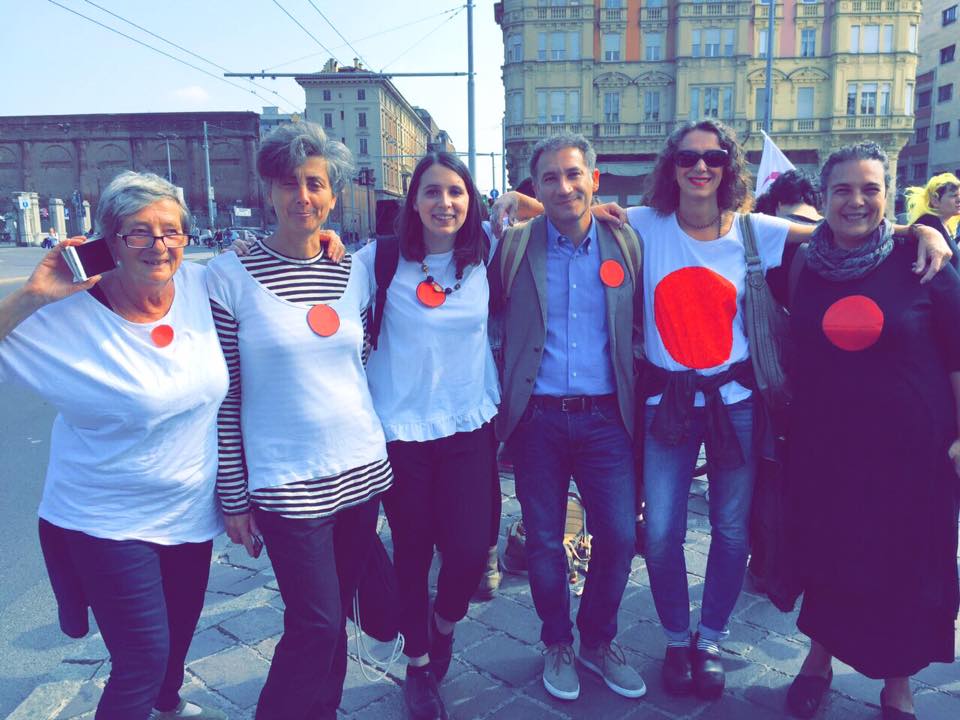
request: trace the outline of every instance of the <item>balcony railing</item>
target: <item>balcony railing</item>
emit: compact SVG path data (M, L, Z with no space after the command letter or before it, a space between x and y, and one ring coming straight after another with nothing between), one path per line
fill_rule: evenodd
M729 18L749 14L750 2L711 2L703 3L681 2L678 7L680 17L710 19L720 17ZM644 17L641 10L641 21ZM651 11L656 8L647 8ZM666 17L666 11L663 16Z
M627 20L627 11L622 8L601 8L599 18L600 22L621 22Z
M803 3L798 6L798 16L802 18L812 18L823 17L824 13L824 9L823 4L818 2L819 3Z
M541 20L578 20L590 17L590 12L592 8L582 8L579 6L570 6L566 7L562 6L556 7L553 6L549 7L536 7L536 19Z
M763 0L755 0L753 7L753 16L755 20L765 20L769 18L769 4ZM775 2L775 18L779 20L783 18L783 13L784 11L782 2Z
M840 0L836 9L841 13L866 14L873 14L894 12L911 13L919 13L921 9L921 0Z
M666 7L641 7L640 21L641 23L650 22L662 22L669 19L669 9Z

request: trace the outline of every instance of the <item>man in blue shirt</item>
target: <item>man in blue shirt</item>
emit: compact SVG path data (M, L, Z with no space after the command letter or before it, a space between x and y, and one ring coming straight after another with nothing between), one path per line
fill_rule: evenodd
M635 397L634 357L642 342L640 296L614 235L589 212L599 181L595 151L582 135L558 135L537 143L530 162L535 191L546 215L531 221L529 240L508 293L503 286L501 246L489 272L496 326L501 333L504 362L503 399L497 422L499 436L509 444L523 516L531 591L542 624L541 639L547 647L543 680L547 692L560 699L577 699L580 687L574 661L566 556L562 545L569 479L573 475L583 500L593 541L591 562L577 618L580 635L579 658L585 667L599 674L613 691L629 698L641 697L647 689L615 641L618 610L634 553L636 489L632 438L634 427Z

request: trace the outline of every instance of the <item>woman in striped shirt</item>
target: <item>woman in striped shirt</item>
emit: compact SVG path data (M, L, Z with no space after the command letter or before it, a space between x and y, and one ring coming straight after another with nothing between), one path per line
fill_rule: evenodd
M208 283L214 318L229 370L230 387L218 417L220 463L217 484L229 536L255 556L260 552L260 536L268 549L285 607L284 634L278 644L257 708L256 720L335 719L346 670L345 608L354 594L375 531L380 495L393 481L381 425L374 411L362 364L363 313L371 298L366 267L347 256L337 265L323 249L330 235L322 226L353 171L351 152L342 144L327 138L320 127L304 122L281 126L262 142L256 165L278 219L277 231L242 257L227 252L210 263Z

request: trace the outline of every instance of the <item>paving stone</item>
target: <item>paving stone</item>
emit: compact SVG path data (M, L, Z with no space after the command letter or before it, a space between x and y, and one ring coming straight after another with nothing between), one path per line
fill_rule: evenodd
M877 720L880 716L878 706L867 704L847 698L836 692L832 691L827 694L822 703L819 713L816 717L822 720ZM929 716L929 720L947 720L939 719L935 716Z
M189 664L198 659L212 655L236 644L236 641L224 634L215 627L201 631L195 634L191 643L186 659L186 663Z
M922 718L945 718L960 719L960 698L954 695L932 690L915 695L914 701L917 717Z
M751 661L779 671L791 677L795 676L799 671L803 661L807 654L808 647L776 636L770 636L744 652L744 656Z
M278 634L277 635L267 638L259 642L252 646L255 651L262 656L269 662L273 662L272 661L276 647L282 635Z
M648 587L633 586L628 585L627 589L621 602L621 610L627 613L637 619L657 622L658 618L651 591Z
M485 639L496 631L485 625L469 617L460 621L457 625L455 631L455 644L458 649L462 651ZM509 602L505 600L498 599L493 602ZM528 612L524 610L518 610L518 612Z
M440 688L446 709L451 719L461 719L465 720L483 717L504 701L504 689L501 684L474 671L468 671L453 679L445 679Z
M517 605L509 600L505 599L501 601L488 604L484 610L474 617L477 621L493 629L499 630L530 645L534 645L540 641L540 622L531 622L528 616L529 612L526 608Z
M796 628L796 615L792 613L784 613L779 610L771 603L755 596L747 594L741 594L733 613L735 619L772 631L784 636L802 636Z
M105 660L109 658L109 653L99 632L94 632L86 637L70 643L64 657L64 662L76 662L85 663Z
M879 697L883 683L879 680L873 680L862 675L849 666L834 659L833 665L834 675L831 687L838 692L853 699L879 706Z
M960 697L960 670L958 670L959 656L953 664L939 663L933 663L916 675L915 680L938 689L944 692L948 692Z
M792 681L793 677L774 671L770 671L754 679L753 683L742 690L742 696L752 703L781 712L785 706L787 688Z
M536 703L528 697L516 697L489 716L491 720L555 720L559 718L584 717L584 715L576 715L560 712Z
M230 618L219 624L220 628L246 644L253 645L267 638L283 632L283 615L273 607L266 606L256 608L237 616Z
M718 700L706 704L699 717L711 720L781 720L784 716L783 711L776 711L726 694Z
M666 639L660 624L646 621L641 621L621 629L617 639L624 647L650 658L662 659L666 646Z
M402 689L390 678L374 682L368 681L364 676L359 665L354 660L348 663L344 686L343 696L340 708L345 714L349 716L391 694L402 696ZM368 668L368 672L377 672Z
M199 660L192 664L190 670L207 686L213 688L240 708L248 708L255 705L267 673L268 663L250 649L242 646L227 650L217 655Z
M506 635L497 634L471 648L469 659L471 664L514 687L521 687L542 674L543 665L542 654L532 647Z
M733 621L728 625L729 637L721 643L724 651L735 655L746 656L748 652L769 636L768 631L755 626Z
M239 720L241 714L245 714L235 705L220 695L206 688L195 678L191 678L191 680L185 683L180 692L180 696L205 708L214 708L223 711L227 716L229 720Z
M211 568L207 589L208 592L237 595L242 594L238 592L231 592L229 588L242 580L252 577L257 573L251 570L222 564L215 564Z
M686 562L686 569L687 573L703 578L706 574L707 556L706 554L693 550L687 549L684 554Z
M38 685L8 716L7 720L46 720L55 716L76 694L84 682L69 680L59 680Z
M59 720L71 720L81 715L95 710L98 703L103 692L103 687L95 682L86 682L81 685L71 699L55 717Z
M338 713L338 717L354 720L407 720L408 716L401 691L387 694L381 699L356 711L348 713L342 711Z
M644 698L640 701L670 717L688 718L699 713L703 702L693 696L677 697L667 694L662 685L661 678L662 657L663 651L661 650L661 659L647 659L643 660L637 659L635 666L645 681L647 688L647 692Z

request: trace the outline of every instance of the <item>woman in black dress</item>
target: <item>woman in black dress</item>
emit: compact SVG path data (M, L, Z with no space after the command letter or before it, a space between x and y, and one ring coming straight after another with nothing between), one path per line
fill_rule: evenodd
M895 241L884 217L889 180L887 158L877 145L866 143L843 148L830 156L820 173L826 220L812 238L790 311L795 343L794 364L795 399L792 411L787 471L791 490L791 529L804 596L797 627L811 639L811 649L787 696L788 709L799 717L812 717L832 678L831 661L834 656L868 677L885 680L880 702L885 720L914 718L909 678L932 662L954 661L954 626L959 606L957 554L960 443L957 422L960 391L960 276L949 266L924 285L908 269L915 247Z
M907 199L908 217L909 222L931 227L939 231L954 253L951 261L955 268L960 270L960 249L957 245L956 236L960 219L960 180L952 173L941 173L931 178L925 186L907 188L905 194Z

